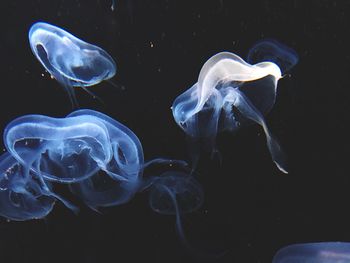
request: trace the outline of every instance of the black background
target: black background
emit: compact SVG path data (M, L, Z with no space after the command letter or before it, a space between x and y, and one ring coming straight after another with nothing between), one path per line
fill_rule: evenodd
M185 135L173 120L170 108L173 99L196 82L200 68L209 57L220 51L231 51L245 58L250 47L257 41L266 37L277 39L296 50L301 59L289 77L279 81L277 103L266 119L271 129L283 146L289 158L290 173L286 175L280 173L271 161L261 128L255 125L243 129L236 134L222 133L218 136L218 146L223 156L222 165L210 162L204 153L196 175L205 192L205 201L201 209L184 217L184 228L190 242L196 247L208 253L223 250L229 251L214 262L271 262L273 256L280 247L295 243L325 241L350 241L350 181L348 169L349 158L347 125L349 108L349 68L350 56L348 38L350 4L345 1L235 1L117 0L116 10L112 11L108 0L13 0L2 2L0 7L1 35L1 63L0 128L4 128L9 121L22 115L36 113L62 118L71 111L71 105L62 87L47 74L31 52L26 35L33 22L44 21L63 28L82 39L105 49L117 62L117 73L113 81L121 88L116 88L106 82L90 88L105 102L101 103L77 88L78 99L82 107L101 111L127 125L142 141L146 161L158 156L187 159ZM59 203L45 220L22 222L10 222L0 218L0 262L200 262L205 260L192 258L183 247L176 234L174 217L156 214L149 208L147 193L140 193L126 205L104 209L101 215L82 207L77 217Z

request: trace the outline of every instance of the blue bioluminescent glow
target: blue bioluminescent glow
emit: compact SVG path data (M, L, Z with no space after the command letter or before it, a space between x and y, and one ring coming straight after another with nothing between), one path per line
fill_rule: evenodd
M272 263L343 263L350 262L350 243L342 242L321 242L319 243L314 243L296 244L285 247L279 250L274 257Z
M127 202L139 191L152 186L155 182L159 183L160 179L142 179L143 170L152 164L188 166L185 161L162 158L155 158L145 164L141 143L135 134L121 123L102 113L86 109L73 112L64 118L54 118L42 115L28 115L17 118L8 124L4 131L4 143L8 152L3 155L0 160L0 196L4 197L0 201L0 214L10 219L22 220L45 217L51 210L56 198L69 208L76 212L77 208L52 190L51 185L55 183L69 184L69 189L83 200L86 205L95 210L101 207L118 205Z
M63 183L69 183L72 191L84 200L86 204L95 209L100 206L116 205L128 201L139 188L139 178L144 163L141 143L133 132L123 125L104 114L91 110L80 110L70 114L65 118L53 118L41 115L29 115L20 117L9 123L4 132L4 142L8 151L22 166L48 181Z
M37 22L30 27L29 34L29 42L33 53L45 68L66 90L73 105L78 105L75 95L74 87L80 87L84 88L90 86L97 84L104 80L112 78L116 72L116 64L110 55L102 49L94 45L84 42L66 31L60 28L50 24L42 22Z
M30 171L27 166L22 165L12 156L7 152L0 156L0 215L8 219L20 221L41 218L45 217L52 209L56 200L61 201L67 207L75 212L78 212L78 208L57 194L51 191L51 184Z
M56 200L50 193L45 185L39 180L32 174L26 171L24 167L19 164L9 153L5 153L0 156L0 215L8 219L20 221L44 217L51 212Z
M192 140L204 139L214 153L216 150L215 142L217 133L222 130L237 131L241 126L254 122L262 126L266 136L268 148L275 163L280 170L287 173L286 162L284 154L278 142L273 136L267 126L264 115L268 113L275 103L277 84L282 75L280 68L273 62L265 61L252 65L246 62L238 56L232 53L226 52L221 52L211 57L203 66L199 74L198 82L189 89L175 99L172 106L173 115L176 122ZM197 156L192 156L195 165Z

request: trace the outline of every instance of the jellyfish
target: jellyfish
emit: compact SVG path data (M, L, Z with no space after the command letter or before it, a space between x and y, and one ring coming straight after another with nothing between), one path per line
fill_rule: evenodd
M17 161L45 179L52 182L70 184L71 191L79 196L89 206L95 209L99 206L109 206L123 203L130 199L136 191L139 180L138 176L144 162L141 144L135 134L125 126L104 114L91 110L78 110L63 118L54 118L42 115L28 115L17 118L7 125L4 132L5 147Z
M54 118L42 115L25 115L14 120L8 124L5 128L3 137L5 146L10 154L21 164L28 167L31 171L49 181L61 183L68 183L81 181L95 174L98 170L103 169L112 157L112 150L107 129L102 122L93 117L85 116L66 118Z
M199 74L198 81L189 89L175 99L172 106L172 111L175 121L191 140L205 139L207 145L213 153L218 152L215 143L217 132L225 130L234 132L244 125L256 123L263 127L266 137L267 145L273 160L276 165L282 172L287 173L286 157L278 142L271 133L265 121L264 117L272 108L275 102L276 96L276 92L278 80L282 77L280 68L273 62L265 61L252 65L246 62L241 58L235 54L228 52L221 52L211 57L203 66ZM192 156L194 168L198 160L198 153Z
M283 75L284 74L293 68L299 61L299 57L297 53L292 49L276 40L272 39L264 39L257 42L249 51L247 58L247 62L251 64L258 63L264 61L269 61L274 63L278 65Z
M112 57L104 50L94 45L84 42L66 31L60 28L50 24L42 22L37 22L30 27L29 34L29 42L33 53L45 68L65 89L73 106L77 106L78 104L75 94L74 87L81 87L90 94L92 94L86 87L92 86L97 84L104 80L108 80L114 76L116 72L116 65Z
M350 243L342 242L321 242L319 243L314 243L296 244L285 247L279 250L273 259L272 263L346 263L350 262Z
M50 185L54 183L68 184L69 190L82 199L87 206L96 211L101 207L113 206L125 203L131 199L136 193L148 187L151 181L142 179L143 170L153 164L170 165L176 164L187 165L185 161L162 158L156 158L145 163L141 143L135 134L128 128L105 114L92 110L84 109L73 112L64 118L55 118L43 115L28 115L22 116L10 122L5 128L3 137L5 146L9 154L26 172L27 179L31 173L43 185ZM47 186L45 193L61 201L69 208L75 211L75 206L56 195Z
M193 250L186 238L183 230L181 216L185 214L193 212L199 209L203 202L204 196L202 188L198 182L196 181L194 177L186 173L178 171L167 171L160 175L154 178L150 187L149 203L152 210L158 213L166 215L175 215L176 219L176 230L182 242L187 249Z
M10 220L21 221L33 219L40 219L46 217L52 210L56 200L60 200L65 205L76 213L78 212L78 208L60 196L52 192L51 186L50 182L46 182L36 175L29 171L26 167L21 165L16 159L7 152L0 155L0 216L4 217Z

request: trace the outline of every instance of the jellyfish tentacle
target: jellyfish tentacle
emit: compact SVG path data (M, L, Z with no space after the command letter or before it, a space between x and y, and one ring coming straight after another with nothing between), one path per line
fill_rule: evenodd
M181 216L181 211L178 204L176 197L176 196L167 186L163 185L161 187L167 192L169 196L172 201L174 207L176 220L175 223L176 227L176 231L181 241L185 248L189 251L191 255L198 259L217 259L222 257L229 251L224 251L216 253L211 253L205 252L191 245L186 236L183 227Z
M286 158L284 153L279 143L274 137L270 131L263 116L260 112L250 101L238 88L233 88L235 89L231 89L234 98L233 105L246 117L261 125L264 131L267 141L267 145L273 160L276 165L278 169L285 173L288 173L287 169Z

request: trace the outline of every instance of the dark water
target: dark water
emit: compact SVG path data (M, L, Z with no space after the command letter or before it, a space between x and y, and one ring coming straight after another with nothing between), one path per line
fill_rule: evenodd
M78 99L82 107L101 111L127 125L140 139L143 145L146 161L158 156L187 159L185 135L175 124L170 109L173 99L195 83L202 64L212 55L221 51L230 51L244 57L255 42L266 37L277 39L296 50L300 58L290 77L279 81L277 103L267 118L269 126L283 146L289 158L290 174L282 175L271 161L261 128L254 124L236 134L222 133L218 138L218 145L223 157L221 166L203 155L199 164L197 178L204 187L205 201L201 209L184 217L184 228L190 242L196 247L206 252L228 250L226 254L213 262L270 263L274 253L283 246L295 243L325 241L350 241L350 180L348 168L349 142L346 126L349 121L349 65L350 59L348 33L350 4L345 1L262 1L257 2L220 0L204 1L178 1L122 0L116 2L116 11L111 11L111 1L94 0L28 1L11 0L1 3L0 9L3 28L0 42L1 54L2 92L0 98L1 130L11 120L21 115L34 113L60 117L67 115L71 110L71 104L61 86L48 75L32 54L27 39L27 33L33 22L44 21L64 28L84 40L104 48L117 62L117 73L113 81L123 88L116 88L106 82L91 88L105 103L100 103L81 90L77 90ZM45 220L22 222L9 222L0 218L0 262L202 262L206 259L195 259L184 249L176 234L174 217L156 214L150 210L146 193L140 193L126 205L104 209L100 215L82 206L82 212L77 217L59 203Z

